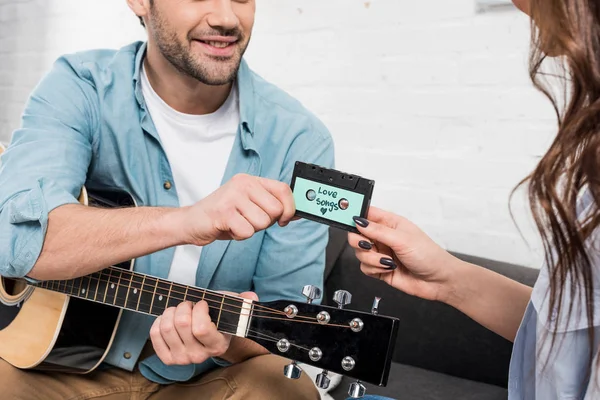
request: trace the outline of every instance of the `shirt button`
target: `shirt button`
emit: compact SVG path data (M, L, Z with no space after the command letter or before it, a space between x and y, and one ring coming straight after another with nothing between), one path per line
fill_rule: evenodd
M129 359L131 358L131 354L129 352L125 352L123 355L123 356L125 359Z
M172 185L170 181L168 180L166 181L165 181L163 185L164 189L169 190L171 189Z

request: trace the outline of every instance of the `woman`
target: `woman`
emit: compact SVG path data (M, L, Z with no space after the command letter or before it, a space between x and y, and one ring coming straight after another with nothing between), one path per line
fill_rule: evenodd
M438 246L417 227L402 217L371 207L367 219L355 218L361 235L349 234L349 243L354 247L364 273L382 280L401 291L426 299L444 302L453 306L484 326L514 342L509 375L509 399L599 399L600 395L598 343L600 339L600 273L599 209L600 191L600 0L515 0L515 4L532 18L532 47L530 70L533 83L551 99L559 117L559 129L555 140L531 175L521 183L528 182L530 203L545 248L545 264L533 289L488 270L459 260ZM569 93L567 105L560 113L554 99L540 81L540 65L547 55L556 56L565 68Z

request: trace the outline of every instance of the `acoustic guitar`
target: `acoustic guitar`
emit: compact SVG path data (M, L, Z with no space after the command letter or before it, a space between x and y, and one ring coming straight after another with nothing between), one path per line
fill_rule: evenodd
M324 369L316 378L317 387L329 387L328 371L357 379L350 385L349 396L361 398L366 390L362 382L386 386L399 325L398 319L377 314L377 299L371 312L361 312L343 308L350 302L351 294L341 289L333 294L338 307L313 304L313 300L320 298L320 290L313 286L306 286L301 290L307 301L283 300L268 302L253 301L194 286L188 286L140 273L135 271L135 260L130 260L89 275L67 280L38 281L27 279L0 278L0 358L20 369L55 371L84 374L93 371L102 363L111 347L123 310L158 316L169 307L173 307L184 301L196 302L204 300L208 303L210 316L219 331L253 340L264 347L270 352L292 360L284 369L285 376L292 379L300 378L301 368L297 363L303 363ZM86 206L99 207L136 207L133 198L124 191L89 191L83 187L79 201Z

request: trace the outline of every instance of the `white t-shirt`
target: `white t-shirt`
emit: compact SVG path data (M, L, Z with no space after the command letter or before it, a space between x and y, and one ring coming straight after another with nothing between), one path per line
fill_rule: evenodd
M177 193L181 206L192 205L216 190L220 186L239 124L239 101L236 85L234 85L229 96L223 105L214 113L203 115L191 115L176 111L163 101L153 89L143 68L141 81L143 94L150 114L154 123L170 164ZM202 248L198 246L185 245L176 247L168 278L179 283L191 285L195 284L196 273Z

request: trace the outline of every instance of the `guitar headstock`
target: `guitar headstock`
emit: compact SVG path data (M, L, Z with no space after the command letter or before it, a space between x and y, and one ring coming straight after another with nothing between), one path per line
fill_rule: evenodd
M287 366L284 372L289 378L298 378L301 374L296 362L307 364L325 370L317 378L317 385L324 388L328 385L327 371L333 372L354 378L358 381L362 381L381 386L386 386L398 330L399 320L395 318L378 315L379 298L375 299L372 312L362 312L343 308L351 302L351 293L342 290L336 291L333 297L339 308L328 306L312 304L312 300L320 298L320 290L313 286L305 286L303 292L307 299L307 303L290 301L254 302L247 337L257 342L274 354L293 360L292 364ZM365 389L357 381L352 388L359 394Z

